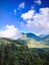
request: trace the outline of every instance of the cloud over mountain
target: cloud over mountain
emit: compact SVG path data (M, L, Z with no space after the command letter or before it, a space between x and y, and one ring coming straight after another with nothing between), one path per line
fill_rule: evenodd
M40 8L39 11L39 13L34 13L36 12L32 9L27 12L22 14L21 17L25 20L27 24L24 26L27 27L30 31L31 29L34 33L39 34L49 34L49 8Z
M18 39L21 35L21 34L17 28L16 29L14 25L6 25L4 30L0 31L0 37L2 37L14 39Z

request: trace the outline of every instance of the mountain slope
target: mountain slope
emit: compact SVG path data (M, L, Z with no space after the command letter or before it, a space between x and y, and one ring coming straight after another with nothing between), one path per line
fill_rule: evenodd
M9 39L5 38L0 38L0 65L49 65L49 48L28 48L27 45L16 40ZM25 37L24 39L26 39ZM28 38L27 40L29 40Z
M23 33L20 39L18 40L22 42L22 41L26 43L29 48L49 48L49 36L41 37L34 35L36 34L30 33Z

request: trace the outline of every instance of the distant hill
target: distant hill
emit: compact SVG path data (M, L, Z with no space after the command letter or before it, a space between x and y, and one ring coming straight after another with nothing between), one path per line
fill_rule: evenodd
M32 38L36 40L40 40L40 37L39 37L32 33L26 33L26 35L28 38Z
M29 48L49 48L49 35L41 37L41 36L36 36L35 34L32 33L22 33L22 35L21 38L18 39L18 40L12 40L12 39L8 39L8 38L0 38L0 45L1 43L4 43L4 44L11 44L14 43L15 44L16 42L21 42L19 44L16 44L17 46L21 46L22 43L28 46ZM20 44L21 43L21 44Z
M49 35L41 37L42 36L38 36L32 33L22 33L22 34L21 38L17 39L20 41L26 43L29 48L45 48L43 47L47 48L48 47L49 49Z
M37 41L41 41L46 39L49 38L49 35L40 35L38 36L32 33L22 33L22 35L26 35L28 37L26 38L31 38L37 40Z

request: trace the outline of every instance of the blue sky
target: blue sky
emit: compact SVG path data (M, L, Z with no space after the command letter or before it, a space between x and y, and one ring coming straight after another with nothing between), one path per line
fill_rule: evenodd
M0 0L0 30L1 34L3 31L4 33L6 29L8 31L6 27L7 27L8 24L8 27L14 26L12 27L15 28L19 31L22 32L29 32L33 33L37 35L42 34L48 34L49 32L49 24L48 26L49 22L49 0ZM46 27L45 28L45 26L46 26ZM3 36L4 36L4 35L3 34Z

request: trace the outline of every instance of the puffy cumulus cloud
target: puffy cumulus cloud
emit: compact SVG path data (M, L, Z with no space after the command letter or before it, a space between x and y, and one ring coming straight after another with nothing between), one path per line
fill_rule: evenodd
M39 5L42 3L41 0L37 0L33 2Z
M26 20L27 24L24 26L26 27L30 30L34 32L34 33L38 35L41 34L49 34L49 8L40 8L40 13L35 13L33 17L33 14L28 14L28 12L23 14L22 13L22 16L21 17ZM26 14L28 15L25 17L23 15L27 15ZM31 11L30 9L29 11Z
M29 11L21 15L21 16L24 20L31 19L33 16L35 12L34 10L29 10Z
M23 2L19 5L18 9L23 9L25 7L25 3Z
M18 39L21 35L21 34L18 30L18 29L13 26L15 25L8 26L10 25L6 25L5 28L5 30L0 31L0 37L2 37L14 39Z

